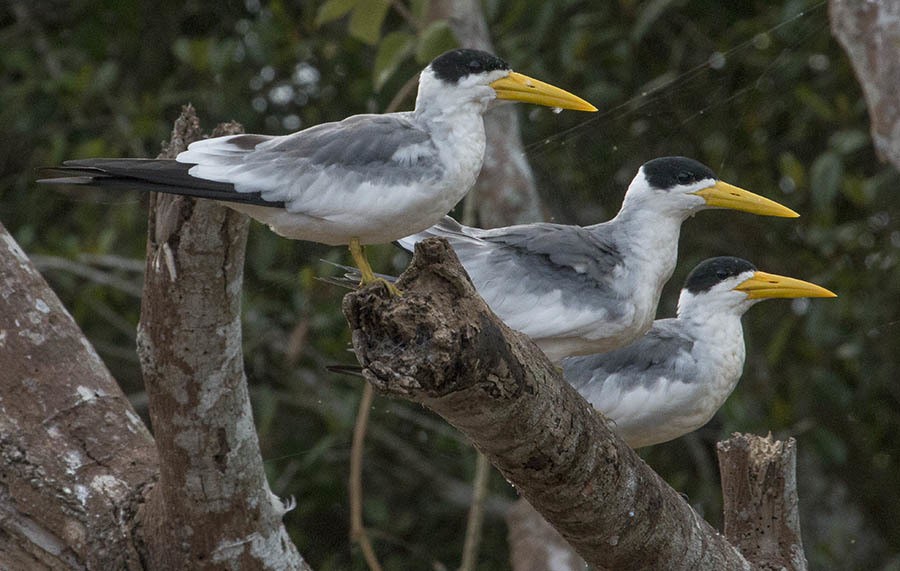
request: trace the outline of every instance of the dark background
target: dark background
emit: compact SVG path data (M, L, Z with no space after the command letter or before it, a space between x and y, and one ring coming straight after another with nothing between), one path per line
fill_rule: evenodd
M818 282L840 294L837 300L770 301L752 309L744 319L748 352L743 381L712 423L690 436L645 450L642 455L714 525L722 519L714 443L735 430L798 438L803 545L814 569L900 569L900 379L896 362L900 343L900 205L897 172L876 160L869 136L865 104L846 58L830 34L825 2L488 0L483 7L498 53L518 70L581 94L602 109L592 116L520 106L524 138L549 220L585 224L612 217L637 166L652 157L680 153L708 163L723 179L786 204L804 216L794 221L722 212L703 212L683 226L679 266L659 306L662 317L672 315L680 283L696 262L713 255L742 255L764 270ZM139 409L145 406L134 342L145 241L145 197L34 186L34 168L88 156L156 156L182 104L192 102L207 126L234 118L250 132L281 134L355 113L380 111L429 58L452 42L445 24L422 24L428 1L398 2L408 15L382 1L179 2L6 0L0 10L0 219L35 260ZM340 306L341 290L314 278L336 272L319 260L348 261L344 249L283 240L254 224L249 242L244 297L244 349L260 438L273 491L299 500L285 520L304 557L319 571L365 567L349 542L346 482L351 431L360 391L359 381L324 372L325 364L353 362ZM365 455L365 514L379 556L388 569L456 567L461 549L474 453L459 434L423 409L377 398ZM508 567L502 504L515 498L512 488L494 473L482 552L482 569ZM407 258L388 245L372 249L375 269L400 272ZM351 16L333 19L343 6Z

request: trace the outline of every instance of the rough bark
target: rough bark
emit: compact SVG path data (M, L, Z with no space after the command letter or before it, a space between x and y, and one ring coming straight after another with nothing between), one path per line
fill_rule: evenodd
M876 150L882 160L890 161L894 167L900 170L900 70L900 3L895 0L830 0L830 20L833 33L848 55L864 93L871 121L871 133Z
M724 502L724 534L749 560L764 570L806 571L807 565L801 539L796 476L796 442L792 437L785 442L773 440L771 434L767 437L735 433L729 440L718 443L717 450L721 474Z
M167 195L154 195L151 200L146 276L138 338L138 347L160 461L160 478L139 516L144 543L141 550L150 569L308 569L280 522L286 507L269 489L254 428L241 351L240 297L248 218L214 202ZM201 136L198 118L188 106L176 123L171 143L164 156L172 157ZM213 135L240 132L238 125L226 125Z
M144 488L156 478L156 455L152 438L99 357L62 304L7 231L0 224L0 568L9 569L139 569L142 565L132 542L131 522Z
M351 328L353 345L368 381L383 393L421 403L459 429L591 565L615 569L750 569L750 564L612 432L610 424L560 378L559 372L529 339L509 329L485 306L446 241L431 238L418 245L412 264L398 282L404 296L392 298L380 284L347 295L342 306Z
M527 160L519 128L518 112L515 105L503 105L493 109L484 117L487 142L483 166L479 178L467 197L467 210L475 213L477 226L488 228L543 220L541 203L535 184L533 173ZM480 2L476 0L434 0L431 4L429 17L433 20L447 20L460 46L494 52Z

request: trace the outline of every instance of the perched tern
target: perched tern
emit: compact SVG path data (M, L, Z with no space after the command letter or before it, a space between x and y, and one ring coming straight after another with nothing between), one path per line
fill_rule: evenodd
M564 377L597 409L614 422L616 432L633 448L669 441L699 428L708 422L729 396L740 379L745 357L741 317L751 307L760 301L773 298L836 297L831 291L804 281L758 271L749 261L731 257L717 257L701 262L689 275L680 294L676 318L656 320L645 335L630 345L609 353L567 358L562 361Z
M170 193L219 200L265 224L282 236L334 245L347 244L365 282L375 279L361 247L365 244L389 242L420 231L439 221L472 187L481 168L485 149L483 114L494 100L520 101L564 109L597 111L593 105L563 90L515 72L502 59L480 50L456 49L438 56L421 73L414 111L352 116L339 122L322 124L285 136L245 134L220 137L195 142L173 160L145 159L90 159L65 161L64 166L50 169L64 178L45 179L38 182L78 184Z
M500 318L513 328L529 335L554 362L569 356L610 351L626 345L646 332L654 319L662 287L674 272L681 223L694 213L711 208L724 208L771 216L798 217L797 213L775 202L723 182L707 166L686 157L657 158L642 165L627 190L620 210L613 220L587 227L542 223L485 230L464 226L449 217L423 232L397 241L410 252L416 242L428 237L447 238L483 298Z

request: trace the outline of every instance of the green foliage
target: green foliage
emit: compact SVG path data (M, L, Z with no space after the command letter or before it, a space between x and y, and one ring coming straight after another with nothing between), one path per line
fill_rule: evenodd
M374 86L376 91L380 91L386 82L392 77L399 67L407 58L415 47L416 39L414 35L404 31L396 31L386 35L379 45L374 64Z
M420 69L438 55L457 46L456 40L447 22L441 20L427 21L430 0L414 0L408 7L405 3L386 0L328 0L319 7L315 25L321 26L339 19L350 13L347 31L350 36L370 45L378 45L372 73L375 92L380 92L412 55ZM405 20L402 28L388 33L382 37L381 31L388 19L388 11L393 5Z
M590 224L615 213L627 183L642 161L665 154L690 155L711 165L724 179L783 202L803 215L799 220L764 219L735 213L706 212L685 223L679 265L659 307L661 315L672 315L679 284L694 263L716 254L740 255L767 270L821 283L840 294L838 300L770 301L753 308L744 319L748 350L744 379L715 420L692 436L647 450L643 456L713 522L721 511L713 442L736 430L797 437L800 444L800 489L804 543L814 569L882 569L900 553L900 400L897 395L897 340L900 336L900 176L877 160L871 147L865 105L847 60L829 35L825 4L816 1L750 2L488 0L484 6L497 50L515 69L572 90L602 109L592 117L521 106L522 128L542 197L557 222ZM145 209L141 197L35 187L33 168L89 156L155 156L183 102L193 102L207 125L237 119L251 132L284 133L356 113L381 110L425 61L454 43L445 22L428 22L429 1L389 3L352 0L256 3L164 2L161 6L130 1L54 3L55 10L40 10L23 1L15 13L0 7L0 103L0 218L30 255L54 256L106 273L117 285L102 285L71 271L47 268L44 273L129 394L140 404L142 387L133 343L140 302L131 292L141 278L128 262L145 256ZM339 312L341 291L314 278L336 271L320 260L347 261L343 249L283 240L255 224L248 247L244 300L244 350L267 468L274 492L298 497L298 508L286 516L292 536L316 570L365 568L347 537L346 482L349 446L360 381L324 373L324 365L351 361L345 322ZM460 436L423 410L380 399L375 401L365 463L366 513L379 556L387 569L451 567L458 563L467 506L457 498L472 476L474 454ZM504 524L493 511L484 530L483 569L507 568ZM373 266L382 271L401 272L407 258L386 246L372 249ZM494 502L514 498L511 488L495 474L490 487Z

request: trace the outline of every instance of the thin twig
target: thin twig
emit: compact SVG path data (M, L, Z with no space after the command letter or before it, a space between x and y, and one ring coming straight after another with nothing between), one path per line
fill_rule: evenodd
M359 406L353 434L350 464L349 493L350 497L351 519L350 540L359 544L369 569L373 571L381 571L381 567L370 542L363 523L362 507L362 470L364 442L367 425L374 392L372 386L366 382L364 386Z
M78 261L95 266L105 267L111 269L144 274L146 262L144 259L130 258L122 256L106 254L101 254L79 253L77 257Z
M397 92L385 109L385 113L395 112L399 106L404 102L418 82L419 74L417 73L409 78Z
M414 16L410 9L399 0L392 0L391 5L397 13L401 15L412 28L417 32L421 32L423 29L423 23Z
M485 455L477 452L476 466L473 484L473 497L468 516L462 559L459 571L473 571L476 565L480 543L482 536L482 526L484 514L483 506L486 495L490 465Z
M135 282L120 278L114 274L68 259L54 256L32 255L31 260L40 271L53 270L66 271L95 283L112 287L137 298L141 298L141 286L139 281Z
M411 471L432 480L437 493L451 504L456 506L471 507L474 491L471 483L460 480L449 475L444 471L440 470L414 447L409 445L404 439L399 438L390 431L382 428L376 424L370 427L368 434L374 443L381 446L394 453L397 457L395 464L401 466L403 470ZM485 497L482 503L485 516L502 519L512 504L510 500L500 494L490 494Z

